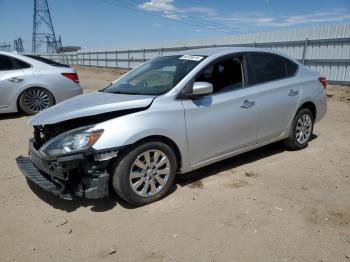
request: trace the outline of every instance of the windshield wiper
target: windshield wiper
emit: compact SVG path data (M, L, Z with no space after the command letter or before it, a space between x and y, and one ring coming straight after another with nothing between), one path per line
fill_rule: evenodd
M114 92L109 91L108 93L119 94L134 95L140 95L136 93L123 92L121 91L112 91Z

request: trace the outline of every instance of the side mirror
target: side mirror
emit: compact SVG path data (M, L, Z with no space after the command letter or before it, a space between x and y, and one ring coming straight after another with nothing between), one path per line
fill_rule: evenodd
M195 96L201 96L213 93L213 85L211 83L207 82L195 82L193 85L192 91L192 95Z

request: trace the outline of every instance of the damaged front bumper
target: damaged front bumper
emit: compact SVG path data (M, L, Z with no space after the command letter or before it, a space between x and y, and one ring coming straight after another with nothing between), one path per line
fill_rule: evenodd
M16 159L17 165L25 177L43 189L63 199L72 199L73 196L84 197L88 199L99 199L108 196L109 192L108 188L109 180L108 165L111 159L103 156L115 156L118 151L114 150L103 152L90 151L72 155L53 158L47 157L33 147L33 141L29 142L29 157L25 157L21 156Z

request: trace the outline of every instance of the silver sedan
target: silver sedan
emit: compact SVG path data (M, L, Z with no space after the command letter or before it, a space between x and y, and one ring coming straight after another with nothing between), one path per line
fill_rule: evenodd
M74 195L83 196L87 198L102 198L109 194L109 188L113 187L117 194L131 204L142 205L158 200L167 194L171 188L176 173L185 173L253 149L278 141L283 140L288 147L295 150L305 148L312 137L314 124L326 114L327 107L326 92L326 80L296 61L282 54L266 50L250 48L222 48L193 50L153 59L131 71L99 92L87 94L70 99L37 115L29 122L34 128L34 136L29 145L30 157L17 157L17 164L26 177L46 190L67 199Z
M76 70L65 65L46 59L36 56L25 56L17 54L4 52L0 52L0 113L8 113L21 111L29 115L33 115L51 106L71 97L81 94L82 90L79 83L79 79Z

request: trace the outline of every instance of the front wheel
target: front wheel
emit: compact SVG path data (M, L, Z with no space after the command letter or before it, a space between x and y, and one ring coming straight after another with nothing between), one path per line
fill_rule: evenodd
M165 196L169 191L173 183L176 171L176 158L174 152L167 144L157 141L150 141L137 146L127 153L121 156L121 158L114 169L112 180L113 188L119 196L129 203L136 206L144 205L158 200Z
M285 144L290 148L296 150L305 148L310 140L313 131L314 119L312 112L309 109L305 108L301 108L297 113L293 121L291 130L289 136L285 141Z

